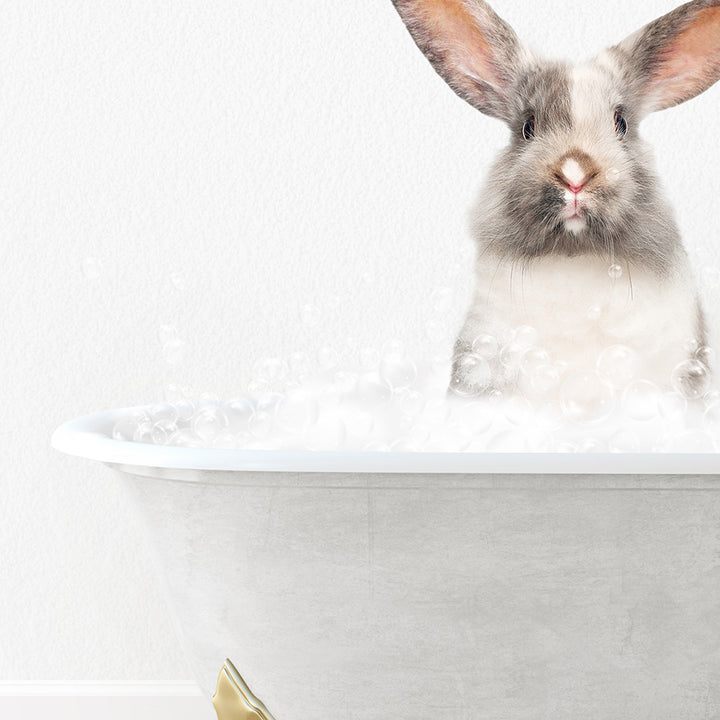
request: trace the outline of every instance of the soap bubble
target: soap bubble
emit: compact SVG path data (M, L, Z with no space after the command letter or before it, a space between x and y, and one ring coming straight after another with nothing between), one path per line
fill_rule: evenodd
M383 344L382 349L382 356L393 355L404 355L406 350L402 341L398 339L390 339Z
M367 373L362 375L358 378L355 393L356 398L361 402L373 406L385 403L392 397L392 388L374 373Z
M102 274L103 268L102 261L95 257L89 256L82 260L82 271L84 275L88 280L95 281L99 279Z
M420 414L425 404L425 399L422 393L416 390L405 388L399 390L394 393L394 397L398 402L403 413L414 417Z
M701 362L707 369L713 368L715 364L715 352L713 348L706 346L700 346L695 352L695 358Z
M238 445L238 440L237 436L229 432L225 431L216 435L211 441L211 447L217 449L237 449Z
M417 370L414 363L408 356L403 353L398 352L385 353L380 363L379 370L380 377L393 389L401 389L411 387L417 376Z
M367 441L371 434L375 425L375 416L371 411L361 408L355 407L351 407L344 413L343 418L348 442L355 447L363 447Z
M228 431L236 434L244 432L249 432L249 424L251 419L255 412L255 404L247 398L239 398L226 401L222 406L227 418L227 427Z
M575 422L584 423L592 423L599 422L609 417L614 408L615 398L612 385L595 371L577 371L564 380L560 389L560 402L562 411L565 417Z
M603 453L608 451L608 447L607 444L598 438L592 437L586 437L581 440L578 448L579 452L586 453Z
M163 396L167 402L173 403L177 401L185 398L184 392L181 387L174 383L168 383L163 386Z
M715 390L710 390L704 394L703 398L703 402L707 408L708 407L717 403L720 403L720 390L714 389Z
M503 405L504 415L508 421L515 425L523 425L529 421L532 415L533 410L532 406L528 400L521 396L516 396L507 400Z
M362 448L367 452L390 452L392 448L388 444L381 441L372 441Z
M250 433L252 437L259 440L263 440L269 437L274 427L274 411L267 409L256 409L249 421L248 425Z
M694 357L678 364L674 369L671 376L671 382L674 389L684 397L689 400L694 400L703 396L707 391L710 385L710 375L705 365Z
M165 361L168 365L175 366L179 365L183 359L185 351L185 342L179 338L175 337L164 343L162 347L163 354Z
M312 370L312 364L307 354L302 352L296 352L291 355L289 365L289 371L291 376L294 381L301 383L307 380L311 374Z
M491 376L490 365L484 357L470 353L462 356L456 360L456 366L449 387L452 392L461 397L469 397L479 394L489 384Z
M617 264L612 264L608 269L608 274L611 279L616 280L620 278L623 274L623 270L621 266Z
M423 449L418 441L411 437L402 437L392 443L389 449L394 452L419 452Z
M609 440L609 451L615 453L634 453L639 451L641 447L640 441L637 435L633 430L623 429L614 433Z
M522 358L527 348L520 343L513 340L513 341L504 345L500 352L500 361L506 368L514 370L518 368Z
M113 439L124 441L133 441L134 436L137 429L142 423L150 422L149 416L145 411L139 410L134 410L122 415L115 423L113 427L112 434Z
M176 406L170 403L158 403L150 407L148 413L151 422L156 423L162 421L166 421L174 423L178 420L178 412Z
M487 451L497 453L506 453L527 452L528 446L526 436L520 431L516 429L512 430L504 430L497 433L490 438L487 444Z
M472 432L474 436L483 435L491 426L495 418L496 410L493 403L483 399L467 402L457 410L458 421L464 423Z
M174 402L173 406L175 410L176 416L178 422L186 422L191 419L196 409L195 403L191 400L187 399L179 399Z
M196 448L204 447L205 443L198 438L189 428L183 428L178 430L168 438L167 443L169 445L181 447Z
M132 440L137 443L147 443L152 444L154 443L153 428L153 424L149 419L142 422L136 427Z
M491 359L497 356L499 351L499 344L497 339L493 335L487 334L481 334L474 339L472 343L472 350L473 354L483 357L487 359Z
M451 367L453 360L452 356L442 353L438 353L432 356L430 364L430 369L433 375L440 377L449 377Z
M286 362L279 358L271 357L269 358L262 358L254 363L252 369L252 376L255 381L271 387L275 387L283 383L287 376L289 370Z
M533 346L537 343L539 337L538 332L535 328L525 325L521 325L516 328L513 335L513 342L525 350Z
M318 350L317 358L321 370L325 371L329 371L337 368L340 362L340 357L338 351L333 347L329 345L325 345Z
M302 433L317 421L319 414L319 404L314 394L304 389L292 390L278 402L275 411L275 419L279 428L292 433Z
M607 181L610 182L617 180L620 174L620 170L615 167L611 167L606 171L605 176Z
M349 395L354 392L357 382L358 377L357 373L342 370L338 370L333 376L333 391L342 396Z
M716 403L707 407L703 415L703 423L707 429L711 431L713 434L717 434L720 429L720 403Z
M346 429L342 420L338 417L331 415L323 415L306 431L305 438L305 443L308 449L318 451L336 451L342 448L346 438Z
M227 416L223 409L215 405L206 405L200 407L192 419L192 430L202 441L210 441L219 433L227 428L229 423Z
M658 415L658 404L660 393L660 389L653 383L647 380L634 380L626 387L622 397L622 409L633 419L644 421L652 419Z
M380 353L375 347L364 347L360 350L359 357L360 363L363 369L368 370L374 370L378 368L380 361Z
M247 392L250 396L255 397L262 396L273 391L273 387L267 382L255 379L250 379L247 385Z
M684 417L687 410L687 400L682 394L675 392L664 392L658 399L658 410L661 416L667 420L677 420Z
M153 423L151 433L153 443L157 445L162 445L167 443L169 439L178 429L175 421L167 419L160 419Z
M552 452L555 446L555 442L551 433L544 429L540 428L535 428L530 425L524 428L526 445L529 452Z
M637 376L640 361L637 353L634 349L618 344L607 347L600 353L596 365L598 371L611 385L617 389L623 388Z
M669 439L666 449L667 452L676 453L711 453L715 451L715 447L712 436L706 430L696 429L690 429Z
M561 375L560 370L556 365L544 364L536 367L532 372L530 380L530 388L536 395L544 396L555 390L560 383Z
M186 289L186 279L184 275L181 271L174 271L170 273L169 278L171 283L176 290L182 291Z
M432 320L428 320L425 324L425 336L430 343L437 344L444 341L446 337L448 327L446 321Z
M451 404L444 400L430 400L425 405L422 411L422 417L425 423L433 427L447 423L451 416L452 410Z
M319 309L315 306L311 304L305 304L300 308L301 323L307 328L312 328L317 326L320 322L322 315Z
M550 357L546 350L538 347L534 347L525 351L521 357L520 366L522 372L527 376L531 376L541 367L546 366L551 364Z
M434 428L432 433L426 443L426 447L429 451L438 452L462 452L468 448L473 439L473 435L471 431L467 426L457 423L449 423Z
M453 301L453 292L452 288L445 286L434 288L430 296L430 300L433 310L440 315L445 315L452 310L454 304Z
M586 319L593 321L597 321L601 317L602 313L602 307L596 304L592 304L594 305L589 306L586 312Z

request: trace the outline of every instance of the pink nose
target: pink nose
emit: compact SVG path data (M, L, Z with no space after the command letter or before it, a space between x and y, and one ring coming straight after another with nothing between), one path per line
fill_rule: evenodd
M569 190L575 194L579 193L583 188L587 182L583 182L583 183L579 185L575 185L571 184L564 179L564 181Z

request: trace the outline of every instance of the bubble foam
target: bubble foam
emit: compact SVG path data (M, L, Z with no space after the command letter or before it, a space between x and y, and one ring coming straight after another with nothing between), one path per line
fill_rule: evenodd
M366 347L355 351L355 364L340 365L342 355L329 346L321 348L314 362L306 355L295 354L288 360L267 357L256 362L244 396L224 401L211 396L195 398L186 390L170 401L127 413L113 427L114 439L174 446L238 449L277 449L327 451L418 452L712 452L720 450L720 393L712 387L708 367L701 361L713 355L706 347L678 367L664 389L640 376L637 353L621 344L608 347L599 356L594 367L580 370L555 363L543 349L536 346L533 330L528 327L504 344L491 336L478 337L469 354L458 360L475 379L488 379L492 362L515 369L525 392L476 392L478 387L449 382L453 359L439 355L413 360L399 341L385 342L381 351Z

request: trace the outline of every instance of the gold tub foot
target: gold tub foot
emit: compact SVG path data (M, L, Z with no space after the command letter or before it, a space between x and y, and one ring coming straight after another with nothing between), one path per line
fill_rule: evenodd
M254 696L230 660L227 659L220 672L216 690L212 700L219 720L275 720L263 703Z

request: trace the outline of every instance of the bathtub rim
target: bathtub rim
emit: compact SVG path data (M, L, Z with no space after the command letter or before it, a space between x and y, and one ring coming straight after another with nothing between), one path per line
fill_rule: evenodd
M51 438L51 445L60 452L113 465L141 467L207 471L232 471L309 473L452 474L571 474L596 475L619 474L669 475L720 475L720 453L546 453L528 452L506 453L326 451L268 450L243 450L173 447L117 440L111 437L113 425L123 415L145 407L141 406L101 411L82 416L64 423L56 429Z

